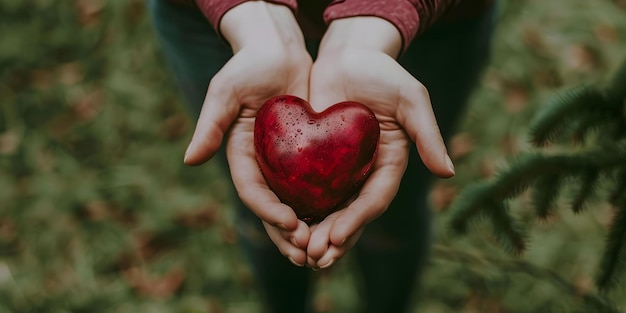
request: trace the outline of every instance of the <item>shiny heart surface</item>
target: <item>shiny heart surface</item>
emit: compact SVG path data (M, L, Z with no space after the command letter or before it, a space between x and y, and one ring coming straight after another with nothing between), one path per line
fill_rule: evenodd
M265 102L257 114L254 129L254 142L257 161L267 183L282 202L290 206L296 213L298 218L310 224L318 222L341 207L357 193L367 178L376 157L380 130L378 122L372 111L360 103L349 101L338 103L319 113L315 112L306 101L297 97L285 95L272 98Z

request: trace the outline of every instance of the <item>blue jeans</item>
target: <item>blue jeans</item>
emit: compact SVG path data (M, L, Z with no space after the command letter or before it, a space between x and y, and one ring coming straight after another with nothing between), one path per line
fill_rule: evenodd
M364 306L365 312L404 312L407 308L428 258L431 241L431 217L427 202L428 187L433 178L422 164L415 149L411 149L409 164L396 197L386 212L379 218L367 226L359 241L352 250L362 277ZM473 20L434 26L413 42L399 60L400 64L427 87L441 131L445 139L450 137L487 60L493 27L492 10ZM197 9L176 5L163 0L147 0L154 27L165 57L181 90L190 113L194 118L198 117L209 81L232 55L229 47L220 39L201 13ZM237 199L233 199L236 207L239 240L248 259L259 290L269 312L307 312L312 273L309 269L296 267L287 261L268 238L258 218ZM308 41L310 54L315 58L318 43ZM222 151L218 156L222 165L227 168L226 159Z

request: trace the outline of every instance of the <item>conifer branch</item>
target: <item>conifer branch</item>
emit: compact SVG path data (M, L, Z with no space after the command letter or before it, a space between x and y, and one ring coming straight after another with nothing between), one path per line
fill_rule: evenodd
M626 194L622 194L620 198L609 234L604 253L601 260L599 273L596 279L596 283L601 290L606 291L615 286L616 286L622 273L626 272Z
M572 284L553 271L539 267L536 265L523 260L511 260L491 258L482 256L478 256L470 253L445 247L440 245L435 245L434 252L437 257L471 266L496 268L503 271L511 273L519 273L524 274L539 280L548 282L561 290L573 298L581 298L583 303L581 312L612 313L618 313L620 312L612 301L604 295L587 292L583 292L577 287Z
M521 226L514 220L508 212L508 206L506 202L496 202L489 208L489 212L496 237L502 246L508 251L514 254L520 254L526 249L526 236L523 231Z
M586 203L595 195L597 182L600 176L600 171L597 169L591 169L583 173L580 177L580 181L579 185L575 189L573 193L573 199L571 205L572 209L575 213L579 213L583 211Z
M614 75L606 88L604 92L608 101L614 105L615 107L619 107L623 105L626 98L626 59L625 59ZM621 113L626 114L626 111Z
M576 213L581 212L591 200L596 200L600 183L608 178L612 180L605 199L616 208L614 220L609 232L596 283L600 289L606 291L616 285L620 275L626 271L626 59L605 90L594 86L581 86L560 92L532 121L530 133L532 142L539 147L567 135L576 141L584 142L591 131L598 130L590 148L569 153L551 154L531 153L523 154L506 170L490 181L479 182L464 189L451 206L451 227L458 232L466 232L467 224L479 216L490 216L495 235L505 249L519 253L526 246L523 233L507 211L507 201L532 186L531 200L538 217L547 218L561 192L563 183L574 183L572 191L568 196L571 208Z
M609 195L608 198L608 202L615 206L618 206L618 201L622 195L626 194L626 168L619 170L615 173L613 181L614 183Z
M530 154L523 155L506 170L500 173L494 180L478 182L465 188L450 207L452 213L451 224L454 231L465 232L468 221L480 214L483 210L491 216L497 208L494 203L501 202L514 197L534 184L539 178L548 175L555 177L561 180L577 175L583 176L588 173L598 173L612 170L616 168L626 166L626 147L619 145L597 147L577 154L558 154L552 155ZM516 241L512 237L510 241ZM580 199L585 200L586 196Z
M547 104L545 109L538 113L531 123L530 128L530 135L532 143L537 146L543 146L555 140L565 132L568 127L574 124L579 124L582 129L574 131L579 132L585 129L590 129L595 123L591 121L596 119L598 108L604 105L607 101L601 91L595 87L583 85L562 91L558 94Z
M562 182L564 180L558 175L547 175L540 177L536 180L531 193L532 204L538 217L544 219L548 218L551 214L550 211L555 205L555 203L559 196Z

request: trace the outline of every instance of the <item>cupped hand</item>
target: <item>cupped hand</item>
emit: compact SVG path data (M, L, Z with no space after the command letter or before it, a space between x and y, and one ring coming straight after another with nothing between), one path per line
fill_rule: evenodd
M333 22L320 48L319 56L312 68L310 82L310 102L316 111L321 111L337 102L349 100L363 103L374 112L380 124L381 131L377 158L372 173L353 202L311 227L311 234L307 250L307 266L314 268L326 268L341 258L356 242L367 224L383 214L395 196L408 162L408 151L414 142L422 161L429 170L440 177L449 177L455 174L433 112L427 89L393 59L399 50L399 37L387 45L374 39L379 35L383 38L393 38L399 35L396 29L386 21L376 18L352 18Z
M225 139L226 143L226 153L234 186L244 204L261 219L269 236L283 255L296 265L303 265L306 260L306 249L310 234L309 226L298 220L292 209L280 201L267 185L256 162L253 140L253 131L256 112L267 99L276 95L291 94L304 98L308 97L308 87L311 64L311 58L306 50L302 36L291 11L286 7L261 1L251 1L237 6L225 14L220 25L222 33L233 49L234 55L213 78L210 82L194 134L185 155L185 163L191 165L204 163L215 155Z

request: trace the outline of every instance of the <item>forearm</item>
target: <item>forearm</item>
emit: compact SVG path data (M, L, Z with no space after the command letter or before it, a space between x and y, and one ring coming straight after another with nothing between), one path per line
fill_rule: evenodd
M447 12L461 2L460 0L380 0L376 1L368 0L334 0L326 9L324 13L324 19L327 23L331 24L338 20L362 16L378 17L387 21L396 27L401 37L401 52L405 50L409 44L415 37L423 32Z
M234 52L239 51L242 47L247 45L258 47L283 47L287 48L304 46L304 39L294 15L290 8L286 6L262 1L247 1L232 8L224 14L219 25L219 30L223 36L231 46Z
M331 22L325 34L320 47L320 55L329 52L336 52L347 49L364 49L380 51L385 53L395 59L400 53L402 48L402 37L397 27L388 21L382 18L369 16L354 17L339 19Z

